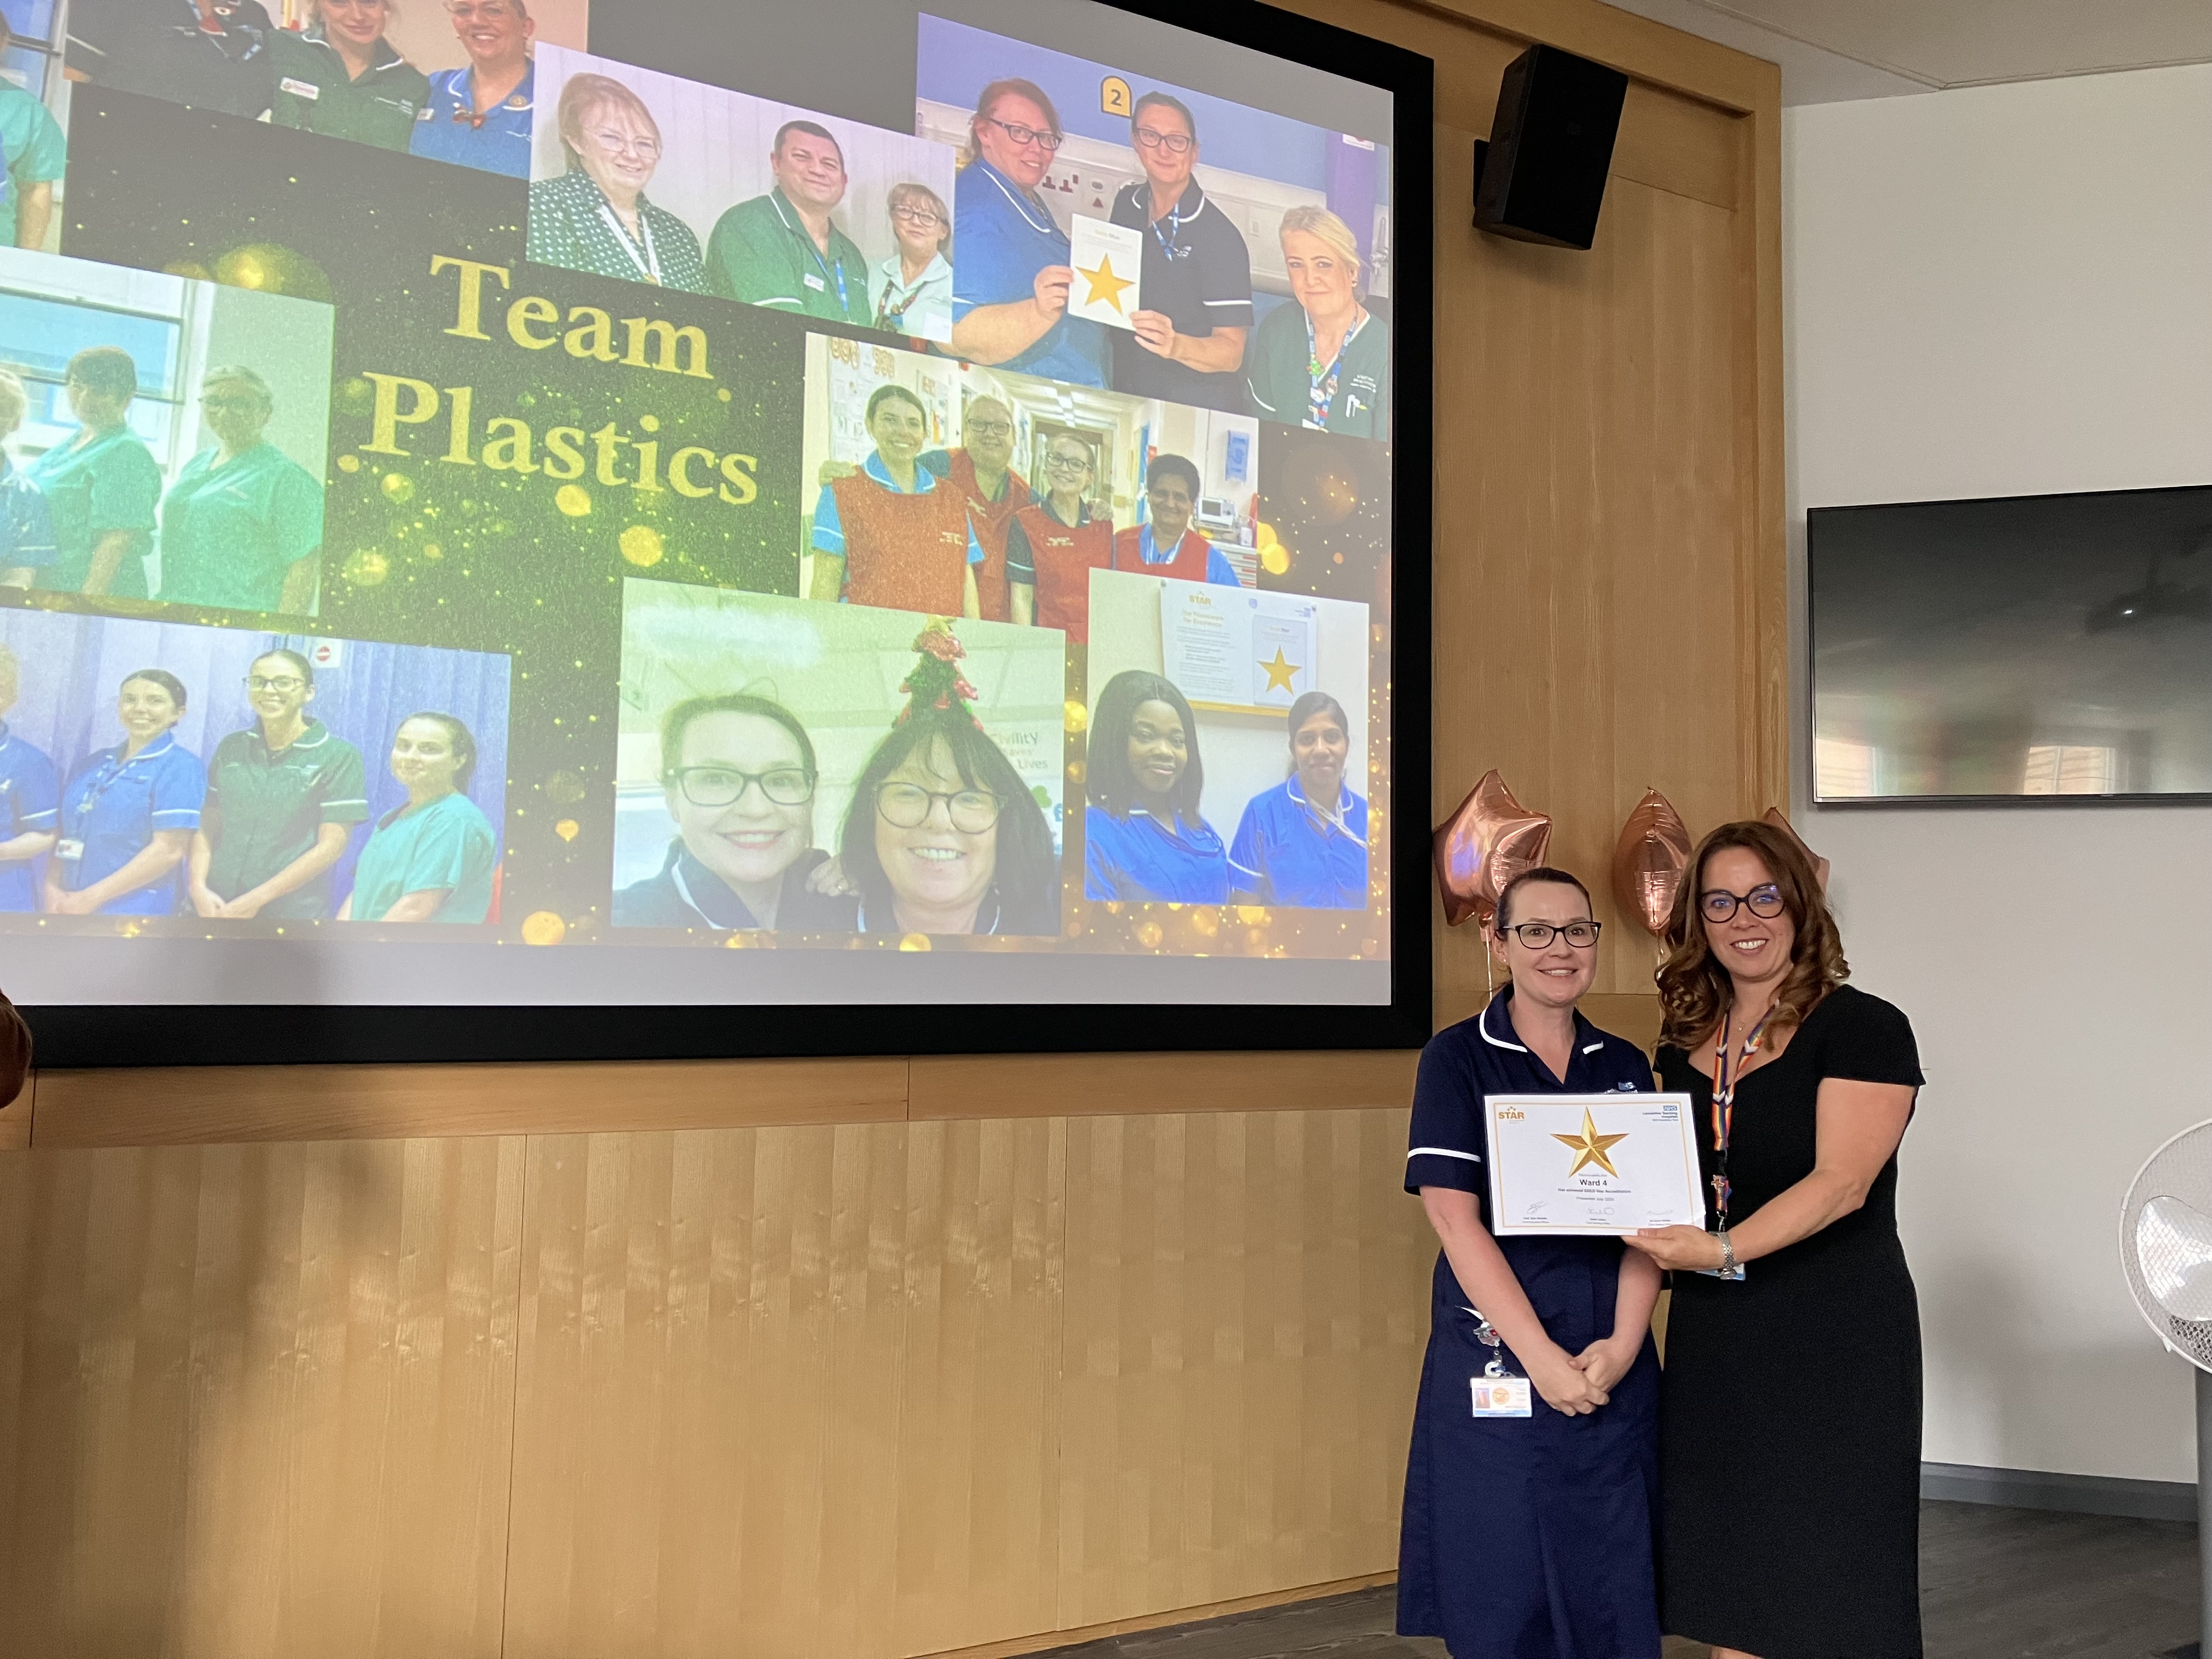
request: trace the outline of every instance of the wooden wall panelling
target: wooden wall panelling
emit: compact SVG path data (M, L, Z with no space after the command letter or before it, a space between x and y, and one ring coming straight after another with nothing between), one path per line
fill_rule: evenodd
M1053 1492L1062 1124L1025 1121L549 1137L531 1144L508 1656L688 1652L850 1656L923 1651L1052 1626Z
M893 1121L903 1117L908 1076L903 1058L607 1063L180 1067L48 1072L41 1074L37 1146L53 1147L424 1136Z
M1418 1206L1399 1192L1407 1117L1401 1110L1077 1119L1069 1122L1066 1302L1060 1463L1061 1623L1066 1628L1388 1570L1394 1565L1405 1441L1423 1340L1426 1230Z
M27 1146L31 1142L36 1081L36 1073L26 1078L22 1087L15 1098L0 1109L0 1151L17 1150Z
M16 1154L0 1164L0 1652L161 1655L201 1659L498 1655L502 1613L522 1142L511 1139Z

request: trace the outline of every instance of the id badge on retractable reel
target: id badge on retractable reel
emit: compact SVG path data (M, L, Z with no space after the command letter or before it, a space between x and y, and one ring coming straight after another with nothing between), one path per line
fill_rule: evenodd
M1473 1415L1476 1418L1528 1418L1532 1416L1532 1395L1530 1379L1509 1373L1502 1364L1501 1339L1489 1322L1477 1310L1467 1309L1478 1321L1477 1339L1492 1352L1484 1372L1471 1378Z

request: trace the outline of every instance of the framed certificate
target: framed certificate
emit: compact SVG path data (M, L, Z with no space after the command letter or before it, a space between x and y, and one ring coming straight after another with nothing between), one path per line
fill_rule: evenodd
M1705 1224L1705 1214L1692 1105L1686 1094L1618 1092L1587 1095L1495 1095L1484 1097L1488 1131L1491 1212L1493 1235L1622 1235L1646 1227Z

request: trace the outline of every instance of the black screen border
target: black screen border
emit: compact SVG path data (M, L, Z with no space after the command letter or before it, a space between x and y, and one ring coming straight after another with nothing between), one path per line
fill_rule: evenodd
M1387 1006L1200 1004L578 1006L58 1005L24 1006L41 1067L114 1068L162 1066L438 1063L894 1056L940 1054L1389 1049L1421 1047L1431 1033L1433 904L1429 894L1431 750L1433 345L1433 61L1427 57L1251 0L1097 0L1112 7L1386 89L1393 95L1394 382L1392 481L1390 799L1392 1000ZM732 1021L737 1006L759 1008L768 1018Z
M1994 507L2011 503L2206 494L2212 484L2197 483L2095 490L2027 492L2000 495L1952 497L1904 501L1833 504L1807 508L1805 568L1806 646L1803 705L1808 739L1802 778L1806 800L1818 811L1856 813L1898 809L1911 811L1936 809L2075 811L2111 807L2201 807L2212 804L2212 792L2186 791L2033 795L2021 793L1927 794L1821 796L1814 757L1819 732L1818 708L1819 684L1816 564L1821 525L1849 519L1922 512L1949 507Z

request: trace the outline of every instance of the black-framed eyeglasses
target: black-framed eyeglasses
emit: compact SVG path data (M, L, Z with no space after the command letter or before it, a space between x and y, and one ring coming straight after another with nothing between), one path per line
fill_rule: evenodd
M704 808L726 807L741 800L748 789L757 784L763 797L774 805L790 806L804 804L813 797L817 774L803 767L779 767L761 774L751 774L726 766L703 765L673 769L667 775L691 805Z
M1733 917L1740 903L1748 908L1753 915L1763 919L1772 919L1782 915L1788 907L1778 884L1766 883L1741 896L1723 890L1711 890L1699 895L1700 909L1706 921L1723 924Z
M302 688L307 682L296 676L267 676L250 675L244 678L241 683L250 692L272 691L289 692Z
M935 228L945 222L933 210L906 205L900 205L890 210L891 216L895 218L926 229Z
M1571 948L1589 950L1598 943L1602 924L1593 921L1583 921L1559 926L1540 923L1526 923L1509 926L1498 931L1516 936L1523 946L1532 951L1548 949L1555 936L1564 935Z
M991 125L1000 126L1016 147L1027 147L1034 143L1048 153L1056 151L1064 142L1061 135L1049 131L1042 131L1020 124L1012 123L986 116L980 118Z
M928 791L911 783L894 781L879 785L875 794L878 814L896 829L920 828L931 815L936 803L945 802L951 827L963 833L979 834L993 827L1000 816L1002 804L996 793L975 788L950 793Z
M1194 140L1188 135L1177 133L1162 133L1150 129L1136 128L1132 131L1135 142L1141 147L1162 150L1172 155L1182 155L1194 147Z

